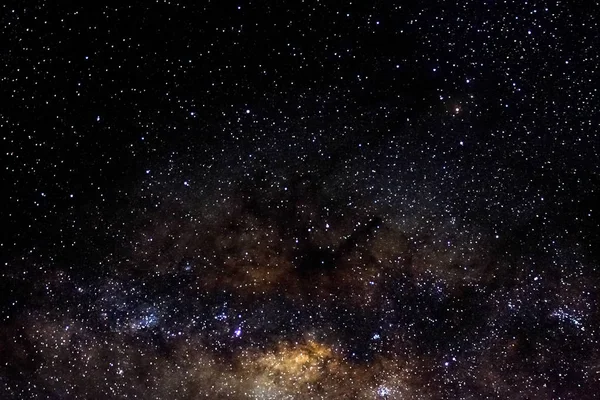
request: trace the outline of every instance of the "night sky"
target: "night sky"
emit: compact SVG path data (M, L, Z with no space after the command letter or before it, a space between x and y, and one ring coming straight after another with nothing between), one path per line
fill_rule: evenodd
M600 30L598 1L331 1L325 0L133 1L107 6L92 2L29 1L0 4L0 227L0 399L598 399L600 390Z

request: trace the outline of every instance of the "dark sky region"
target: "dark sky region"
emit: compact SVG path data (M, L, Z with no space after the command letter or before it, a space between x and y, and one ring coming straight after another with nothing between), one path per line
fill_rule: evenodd
M290 399L596 399L600 391L600 210L599 125L600 6L597 1L283 1L196 1L53 2L31 0L0 4L0 225L0 399Z

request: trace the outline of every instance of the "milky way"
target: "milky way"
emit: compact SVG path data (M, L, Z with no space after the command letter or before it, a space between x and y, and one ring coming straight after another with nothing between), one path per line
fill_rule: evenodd
M0 397L8 399L594 399L600 391L600 269L598 118L598 10L560 3L432 2L334 5L328 2L248 2L196 5L162 1L151 4L63 6L34 1L1 9L0 26L8 43L2 57L0 126L2 130L2 273L0 277Z

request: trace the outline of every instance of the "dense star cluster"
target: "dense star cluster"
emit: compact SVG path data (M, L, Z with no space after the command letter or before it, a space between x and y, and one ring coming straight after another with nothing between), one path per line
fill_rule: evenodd
M0 36L3 40L0 62L1 236L0 250L0 399L595 399L600 391L600 141L599 137L600 9L597 2L537 1L281 1L122 2L119 6L86 1L66 4L33 0L0 5Z

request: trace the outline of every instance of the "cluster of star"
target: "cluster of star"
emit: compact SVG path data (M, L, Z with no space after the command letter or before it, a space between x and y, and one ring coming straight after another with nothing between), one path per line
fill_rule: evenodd
M8 40L2 57L0 139L3 163L0 200L6 207L0 218L5 234L0 239L0 399L154 398L159 399L592 399L600 390L599 189L598 90L597 5L576 7L567 3L465 1L460 4L357 2L337 5L324 1L185 4L173 0L125 5L34 3L0 7L0 31Z

